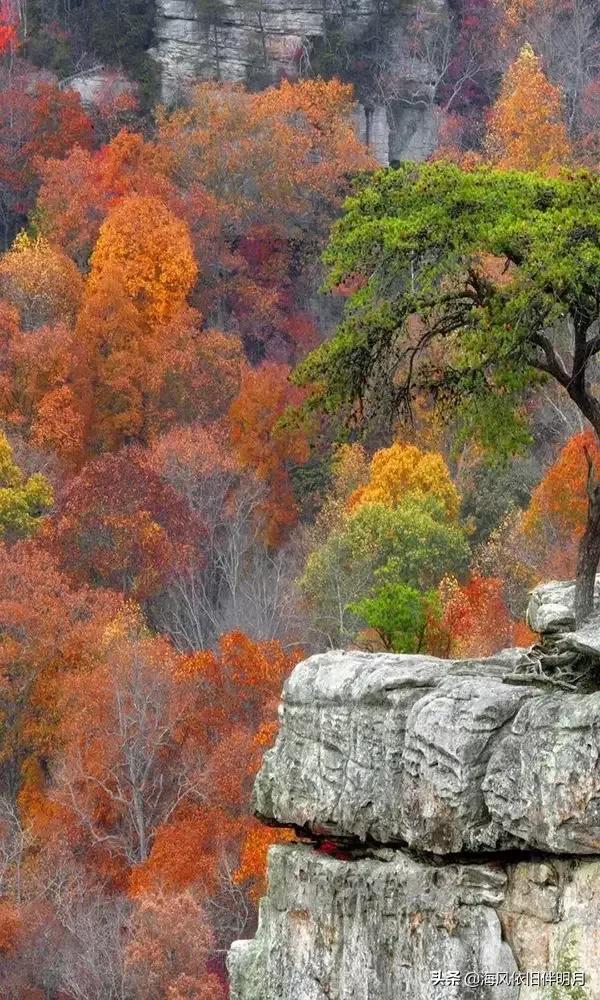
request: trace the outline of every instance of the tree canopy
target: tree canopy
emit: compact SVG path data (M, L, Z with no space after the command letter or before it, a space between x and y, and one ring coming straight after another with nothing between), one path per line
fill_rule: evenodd
M340 410L355 420L381 410L391 420L409 412L415 400L424 394L443 410L459 418L463 437L470 436L489 449L505 453L517 450L528 439L523 401L544 379L554 379L600 435L600 404L591 375L600 344L596 323L600 316L600 244L599 177L584 171L555 178L483 167L468 172L442 162L417 166L408 163L363 182L356 194L347 200L343 218L336 224L325 256L330 290L352 280L355 291L349 298L345 318L334 337L312 352L295 373L297 383L314 387L307 405L332 412ZM580 550L587 553L587 595L579 611L590 610L589 584L598 563L589 546L592 524ZM600 493L596 487L596 501L600 518Z
M310 401L331 411L344 405L347 415L359 401L367 408L387 407L390 417L409 407L419 393L425 391L446 407L453 404L485 445L515 447L524 431L520 405L526 392L547 374L556 378L592 423L600 428L600 406L589 386L588 367L600 348L592 327L599 316L600 240L599 178L586 172L550 179L514 171L502 172L484 166L468 173L448 163L404 164L396 170L380 172L347 201L345 215L335 227L325 258L329 267L328 286L331 290L353 276L360 286L349 300L346 315L335 336L311 353L295 372L297 383L315 385Z

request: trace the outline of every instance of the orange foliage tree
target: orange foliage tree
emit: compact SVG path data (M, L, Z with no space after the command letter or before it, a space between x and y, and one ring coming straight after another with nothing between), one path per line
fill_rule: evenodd
M588 457L596 468L600 468L600 447L596 438L592 431L588 430L573 436L568 440L534 492L522 524L526 531L533 533L543 526L543 522L548 519L559 532L566 538L570 535L579 538L585 529L588 501L586 489L588 473Z
M561 6L565 7L565 0L493 0L495 6L499 8L502 16L502 33L504 37L513 32L533 15L559 11Z
M256 903L266 893L266 873L269 848L275 844L289 842L295 840L295 834L290 830L283 829L275 830L259 823L251 823L243 840L240 858L240 863L235 873L235 881L242 884L248 884L251 897Z
M99 658L102 633L118 609L118 602L113 595L73 586L48 553L32 542L20 542L10 547L0 544L0 628L3 638L0 649L0 771L5 785L16 795L21 782L23 764L30 759L47 758L55 744L57 723L55 704L60 678L66 673L77 670L85 673ZM27 781L20 792L26 795Z
M202 330L198 314L184 307L168 322L151 326L140 313L127 293L117 267L107 267L93 288L86 288L74 331L59 323L24 332L19 325L17 313L4 307L4 320L0 328L0 415L35 445L55 452L69 471L80 466L87 456L133 443L146 444L173 425L214 418L224 414L238 391L245 362L239 339L213 330Z
M462 586L455 580L443 580L439 590L442 608L441 625L448 635L449 655L462 657L489 656L512 643L514 626L503 598L503 582L499 579L474 576Z
M492 162L500 168L554 172L568 162L570 150L566 129L562 117L562 102L560 90L552 85L544 73L540 61L529 44L525 45L516 61L508 70L503 80L499 97L490 114L488 140L488 151Z
M86 422L86 447L88 452L112 450L131 442L147 443L174 424L186 424L202 418L213 419L224 413L238 390L244 365L243 351L239 339L211 330L202 330L199 316L192 310L183 306L165 322L150 323L129 296L116 261L104 269L102 274L87 288L78 322L72 381L76 383Z
M120 268L116 262L105 266L93 282L88 282L77 324L73 372L69 372L69 381L75 382L84 428L86 450L93 452L117 449L120 444L144 439L149 415L147 401L157 383L153 362L155 358L154 340L148 327L126 289Z
M223 891L223 875L235 876L234 884L247 885L251 894L264 875L265 843L256 851L252 839L253 824L245 818L253 778L265 750L275 736L277 707L283 681L302 656L301 650L286 652L278 642L255 642L239 631L222 636L216 651L199 652L181 658L177 669L183 685L191 683L198 696L197 706L189 714L190 725L195 725L200 745L204 748L209 789L201 806L182 809L158 830L147 863L137 866L132 876L132 888L137 894L159 885L174 891L195 882L209 895ZM198 853L198 843L202 843L202 852ZM231 881L225 888L232 891Z
M73 360L77 355L75 333L60 323L27 331L21 328L16 311L0 307L0 414L3 420L37 447L53 451L69 465L81 460L85 441L85 423L81 408L81 398L76 392L71 379Z
M118 268L127 292L143 318L152 323L169 320L183 305L196 279L197 268L190 236L186 224L175 216L161 200L155 197L135 194L124 198L110 211L101 227L96 245L91 258L90 288L94 290L107 268Z
M226 995L224 985L218 976L210 970L210 960L215 944L208 920L192 890L167 895L159 890L138 897L129 940L126 947L125 962L127 980L135 1000L225 1000Z
M22 918L17 906L8 900L0 901L0 956L5 956L15 949L18 945L22 930Z
M292 491L290 472L294 465L304 464L309 458L309 446L305 431L294 427L282 426L280 421L287 408L298 404L303 394L288 381L289 369L282 365L267 363L257 369L246 372L243 377L239 394L230 406L229 419L231 442L242 467L249 469L268 485L268 498L263 511L265 518L267 538L273 542L280 540L297 518L297 510Z
M553 575L571 576L575 573L577 544L585 529L588 505L587 485L588 481L588 460L596 469L600 468L600 447L593 432L588 430L573 436L569 439L534 491L529 506L523 515L522 528L527 539L544 552L539 569L541 574L549 572Z
M135 194L158 197L167 204L173 198L173 188L166 176L168 157L153 143L145 140L141 135L122 130L109 143L93 152L76 144L64 158L47 157L40 165L41 184L36 204L35 216L38 227L45 236L71 256L81 267L85 267L97 239L100 228L110 208L123 198Z
M200 84L192 92L187 107L159 118L159 142L169 149L173 158L172 169L186 188L199 183L219 199L223 210L229 209L232 219L274 224L278 230L284 220L296 228L298 218L314 217L317 204L326 200L335 205L346 188L348 174L372 165L372 160L356 137L352 122L353 96L351 87L338 81L306 80L295 84L284 81L278 87L252 94L235 85L221 86L209 83Z

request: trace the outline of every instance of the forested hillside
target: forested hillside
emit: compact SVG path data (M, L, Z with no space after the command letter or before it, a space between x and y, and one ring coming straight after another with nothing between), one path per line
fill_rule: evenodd
M534 641L524 621L527 590L543 579L573 577L600 448L583 403L596 387L600 223L595 205L600 137L600 2L589 0L464 0L434 32L417 5L404 56L429 65L441 141L431 164L381 170L354 133L354 95L364 73L391 102L398 66L333 59L336 45L272 88L252 89L216 80L199 81L171 108L156 105L152 4L4 0L0 8L0 641L0 995L7 1000L213 1000L228 996L223 957L232 940L253 931L267 845L283 835L249 819L250 789L261 755L273 740L282 681L306 652L342 647L468 657ZM104 86L85 105L69 80L97 62L109 70ZM578 322L586 322L584 354L563 381L555 376L577 346ZM530 337L541 326L555 335L550 346ZM583 397L570 390L585 369Z

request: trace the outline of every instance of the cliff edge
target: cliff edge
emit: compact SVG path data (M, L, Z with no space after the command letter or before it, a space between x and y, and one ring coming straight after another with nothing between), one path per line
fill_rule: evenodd
M552 675L532 668L532 651L511 649L487 660L445 661L430 657L335 652L312 657L298 665L284 687L277 743L266 755L255 785L254 808L263 821L295 828L303 843L274 847L270 851L268 896L261 902L259 928L254 941L234 943L229 958L233 1000L454 1000L465 997L563 1000L600 1000L600 693L595 689L600 663L600 619L592 618L583 630L575 630L572 612L573 585L556 583L533 593L528 618L540 631L547 662L566 657L585 664L583 688L552 681Z

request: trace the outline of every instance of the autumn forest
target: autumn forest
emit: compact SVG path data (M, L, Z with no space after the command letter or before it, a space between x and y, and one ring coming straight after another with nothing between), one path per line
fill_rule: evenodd
M525 314L560 328L575 283L580 300L600 284L598 192L600 145L600 1L589 0L463 0L437 37L418 4L405 58L429 59L439 143L428 164L380 166L355 133L354 105L358 84L344 65L293 74L266 88L198 79L175 104L161 105L148 58L147 24L135 4L1 0L0 16L0 995L7 1000L226 1000L225 954L232 940L254 933L268 844L286 836L251 819L252 779L275 734L280 691L293 666L308 653L342 647L474 657L534 641L523 617L528 590L541 580L573 578L589 509L590 469L600 463L600 442L584 403L552 369L551 345L517 334ZM89 51L107 60L118 15L126 26L117 68L132 86L105 86L90 103L63 82ZM371 49L362 72L393 93L394 73ZM545 227L551 206L575 223L564 245ZM447 310L468 252L472 265L468 286ZM586 341L587 386L597 383L595 341ZM588 329L597 321L598 295L585 300ZM552 274L552 289L535 282L540 269ZM560 351L569 351L568 331L557 334ZM394 347L401 326L410 350Z

